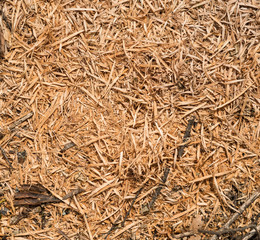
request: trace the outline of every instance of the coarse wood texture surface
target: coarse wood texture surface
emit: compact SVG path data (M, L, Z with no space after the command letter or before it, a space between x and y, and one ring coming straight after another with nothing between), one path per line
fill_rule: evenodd
M260 178L260 22L259 0L235 1L214 0L210 1L194 0L106 0L1 0L0 7L2 12L0 22L0 134L0 238L10 239L172 239L179 234L200 229L217 230L224 226L246 200L259 190ZM252 223L260 211L260 200L256 198L231 226L235 228L244 227ZM29 207L20 198L26 195L42 197L47 203ZM31 185L43 189L44 194L32 192L17 192ZM199 233L196 239L210 239L210 235Z

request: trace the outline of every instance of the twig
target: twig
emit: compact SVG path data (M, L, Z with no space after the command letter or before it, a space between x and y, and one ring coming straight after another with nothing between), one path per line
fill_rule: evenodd
M247 234L246 235L242 240L246 240L253 239L251 238L257 234L258 235L258 239L260 239L260 225L258 226L253 230L251 231Z
M120 223L116 223L112 224L112 226L108 232L106 233L105 240L112 232L113 231L119 228L119 226L120 224L123 228L125 223L125 222L130 213L131 209L132 209L134 204L136 200L140 194L144 187L141 187L136 194L135 198L132 201L131 205L124 218L122 222L121 221L121 225Z
M11 163L6 155L5 151L4 150L1 146L0 144L0 149L2 153L3 157L8 164L10 168L11 171L13 168L12 163Z
M0 25L0 58L4 58L5 50L5 41L2 28L1 27Z
M230 219L221 229L220 227L220 231L224 229L230 228L229 227L232 223L238 219L238 218L246 209L247 208L260 196L260 188L258 188L256 192L241 206L238 210ZM217 239L217 235L213 235L215 236L212 236L211 240L215 240Z
M220 236L221 235L230 233L241 232L249 228L255 228L256 226L256 224L251 224L249 225L244 227L233 229L224 229L216 231L199 229L198 232L207 234Z
M9 126L9 129L12 130L16 127L18 126L25 121L33 116L33 112L31 112L29 113L24 116L20 118L14 122Z
M162 188L163 188L163 185L166 181L170 170L169 168L166 168L164 172L163 179L162 177L162 182L163 184L160 184L153 195L153 196L149 204L149 208L150 210L153 206L160 193Z
M240 232L245 230L249 228L258 228L256 229L260 230L260 226L257 227L256 224L251 224L249 225L244 227L233 229L224 229L216 231L207 230L199 229L198 232L203 234L216 235L219 237L219 236L230 233ZM196 232L192 231L194 232L187 232L179 234L174 235L173 233L171 236L174 239L178 239L186 237L189 237L194 235L198 233ZM252 235L249 235L252 237L256 232L254 229L252 232L251 230ZM243 240L247 240L250 238L243 238Z
M108 239L106 238L115 230L119 228L119 223L117 224L112 224L112 226L108 232L107 231L106 235L104 239Z
M187 141L190 137L192 127L195 123L195 119L193 116L193 118L189 120L187 125L185 133L183 139L183 143L187 142ZM187 144L183 144L185 145L180 146L178 152L178 157L181 157L183 155L184 151L184 150L187 146Z
M122 223L121 224L122 228L123 227L127 218L130 213L131 209L132 209L134 204L136 200L140 194L143 188L144 187L141 187L136 194L135 198L133 199L131 205L124 218Z
M112 226L108 232L106 234L104 238L104 239L108 239L107 238L114 230L118 229L120 224L119 220L121 219L121 214L117 219L112 225Z

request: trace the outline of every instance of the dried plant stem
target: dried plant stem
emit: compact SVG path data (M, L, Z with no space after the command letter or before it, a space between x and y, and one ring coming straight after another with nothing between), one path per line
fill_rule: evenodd
M192 126L193 126L195 122L195 118L193 118L189 120L187 125L185 133L183 139L183 143L185 143L190 137ZM184 152L184 149L188 146L185 144L181 146L180 145L178 152L178 157L182 157L182 156Z
M233 229L224 229L216 231L208 230L197 230L201 233L207 234L220 236L221 235L228 234L232 233L241 232L249 228L255 228L256 226L255 224L251 224L249 225L244 227Z
M21 123L25 122L25 121L33 116L33 112L31 112L22 117L17 120L11 124L10 123L9 129L12 130L16 127L20 125Z
M6 154L3 148L0 146L1 154L2 152L3 157L8 164L9 165L9 169L12 170L13 168L12 164Z
M260 187L255 193L251 195L251 196L238 210L238 212L233 215L230 219L219 231L223 231L221 230L225 229L229 228L232 223L238 219L238 218L246 209L247 208L260 196ZM215 236L212 236L211 240L215 240L217 239L217 235L213 235Z
M126 214L121 225L121 226L125 226L124 225L127 218L130 213L131 209L132 209L135 202L138 197L142 191L143 189L143 187L141 187L136 194L135 198L133 199L129 209Z
M164 174L162 178L162 184L159 184L158 188L155 191L150 202L149 203L149 208L151 209L153 206L161 191L168 177L169 171L170 173L170 168L166 168L164 172Z

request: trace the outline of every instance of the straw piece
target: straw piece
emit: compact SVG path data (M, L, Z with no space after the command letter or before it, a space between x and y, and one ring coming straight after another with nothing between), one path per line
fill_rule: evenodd
M111 237L111 239L114 239L122 234L126 231L130 229L141 222L142 221L136 221L132 223L127 225L122 229L116 233L116 234Z
M90 8L68 8L64 9L64 11L97 11L97 10Z
M218 177L226 175L230 173L231 172L230 171L225 171L227 172L223 172L210 175L205 176L194 180L190 181L190 183L194 183L203 181L209 179L213 177ZM236 171L234 170L232 171L231 171L232 172Z
M193 211L197 208L194 204L193 206L189 207L188 209L184 211L169 218L166 218L165 221L172 221L186 215L187 214Z
M203 103L199 105L200 106L195 107L189 111L184 114L181 118L184 118L192 113L205 106L206 104L207 103Z
M51 45L53 47L60 44L65 42L74 37L84 32L86 30L81 30L79 31L74 33L58 41L57 41Z
M252 87L252 85L249 86L236 96L232 99L221 105L215 108L214 110L217 110L222 108L228 105L237 99L245 93L248 89Z
M32 231L28 231L23 233L19 233L15 234L15 237L31 236L32 236L47 232L51 230L51 228L45 228L47 229Z
M83 87L79 88L85 93L99 105L99 106L104 107L102 103L92 94L86 89Z
M37 126L37 130L38 128L37 132L40 132L42 127L44 124L50 117L55 111L59 106L57 103L60 97L60 95L58 95L54 100L51 105L50 108L49 108L41 119L38 125Z
M88 198L90 198L96 195L102 193L100 192L104 191L109 188L113 187L115 185L115 187L118 183L111 185L112 182L113 184L114 180L110 180L112 181L109 181L103 184L97 188L88 195Z
M80 147L80 148L84 146L85 147L90 145L100 140L105 139L111 137L109 135L105 135L103 136L97 137L90 140L81 146Z

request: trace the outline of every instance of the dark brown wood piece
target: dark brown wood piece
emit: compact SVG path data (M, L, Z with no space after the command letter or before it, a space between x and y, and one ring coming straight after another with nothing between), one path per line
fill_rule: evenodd
M155 191L149 204L149 209L151 209L152 208L160 193L168 177L168 176L170 169L168 168L166 168L164 172L164 174L162 180L162 184L159 184L158 188Z
M33 116L33 112L31 112L23 116L11 124L10 123L9 129L12 130L16 127L20 125L21 123L25 122L25 121Z
M61 149L60 153L63 153L69 149L77 145L73 142L68 142L70 143L65 144L63 148L64 149Z
M0 25L0 58L4 58L5 48L5 41L3 31Z
M0 149L3 156L3 157L8 164L11 172L12 168L13 169L12 163L11 163L4 150L1 146L0 144Z
M38 206L42 204L51 203L57 203L62 201L54 197L50 196L42 196L38 198L27 198L16 200L14 200L14 206Z
M61 202L61 200L53 196L44 188L39 184L31 185L27 185L27 184L21 186L21 190L15 194L14 199L14 206L38 206L42 204L51 203L56 203Z
M193 118L189 120L187 125L185 133L183 139L183 143L187 142L190 137L192 127L195 123L195 118ZM178 157L182 157L182 156L184 152L184 150L187 146L187 144L183 144L185 145L180 146L178 150Z
M140 194L143 188L144 187L141 187L136 194L135 198L133 199L131 205L124 218L122 223L121 224L122 228L123 227L127 218L130 213L131 209L132 209L134 204L136 200Z

